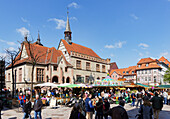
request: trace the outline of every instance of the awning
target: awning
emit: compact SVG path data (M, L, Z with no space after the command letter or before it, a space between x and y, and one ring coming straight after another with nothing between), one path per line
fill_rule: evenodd
M147 88L149 88L149 86L148 85L140 84L142 83L137 83L137 85Z
M170 85L160 85L156 87L163 88L170 88Z

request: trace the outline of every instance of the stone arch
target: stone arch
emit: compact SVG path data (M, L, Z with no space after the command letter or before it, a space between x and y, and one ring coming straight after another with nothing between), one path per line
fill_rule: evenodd
M66 79L66 83L70 83L70 78L68 76Z
M53 82L58 83L58 76L53 76L52 80L52 84Z

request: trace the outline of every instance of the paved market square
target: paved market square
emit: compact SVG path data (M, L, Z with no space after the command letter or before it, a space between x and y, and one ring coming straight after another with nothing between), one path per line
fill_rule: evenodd
M70 114L72 109L72 107L70 108L71 107L61 106L60 105L56 108L58 109L51 109L48 107L44 107L42 111L42 118L45 119L69 119ZM8 110L6 107L5 110L2 111L2 119L22 119L23 117L24 113L20 111L18 113L18 108ZM135 119L135 115L138 113L138 109L140 108L132 107L129 105L131 104L127 104L126 103L125 108L128 113L129 119ZM159 119L169 119L170 117L170 106L168 105L164 105L163 110L160 112ZM117 106L117 104L111 104L111 107ZM32 117L32 119L34 115L34 111L31 112ZM93 117L94 119L94 114Z

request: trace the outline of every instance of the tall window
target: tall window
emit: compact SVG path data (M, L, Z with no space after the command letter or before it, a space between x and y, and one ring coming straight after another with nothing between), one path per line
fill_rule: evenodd
M85 79L85 83L90 83L89 80L90 82L89 77L90 76L86 76Z
M145 77L145 81L147 81L147 77Z
M90 63L88 62L86 62L86 70L90 70Z
M145 74L147 74L147 70L145 70Z
M96 64L96 71L100 72L100 65L98 64Z
M149 71L150 75L151 73L151 68Z
M65 72L69 71L68 70L67 66L66 68L65 66Z
M19 82L22 82L22 68L19 68Z
M76 67L77 69L81 69L81 62L82 61L78 60L76 62Z
M44 69L37 68L37 82L41 82L44 81Z
M149 77L149 81L151 81L151 77Z
M8 73L8 81L10 81L10 73Z
M53 70L57 71L58 66L57 68L57 66L52 67L55 68Z
M106 72L106 70L105 65L102 65L102 72Z

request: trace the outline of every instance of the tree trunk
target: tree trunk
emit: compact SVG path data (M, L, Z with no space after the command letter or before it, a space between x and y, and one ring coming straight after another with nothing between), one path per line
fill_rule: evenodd
M32 93L33 89L33 85L34 73L34 69L35 65L32 65L32 69L31 78L31 93L30 98L31 96L31 101L34 101L32 100L33 94Z
M14 87L16 82L15 81L14 74L14 70L13 57L12 57L11 61L12 59L12 98L14 98L15 91L15 87Z

